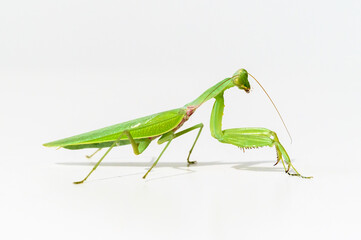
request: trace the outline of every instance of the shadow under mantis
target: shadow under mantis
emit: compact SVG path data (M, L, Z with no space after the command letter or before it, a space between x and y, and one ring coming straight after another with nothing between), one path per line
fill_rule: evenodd
M197 162L196 164L189 166L183 162L167 162L161 162L157 164L157 168L170 167L174 169L181 170L182 172L164 176L145 179L146 182L164 179L197 173L197 168L211 166L222 166L227 165L236 170L243 171L266 172L281 172L285 169L273 167L274 161L259 161L237 162L225 162L221 161L203 162ZM110 162L102 163L102 167L141 167L146 170L152 164L153 160L149 162ZM138 175L141 176L144 174L144 170L134 173L115 176L111 177L89 180L89 182L96 181L107 180L116 178L120 178L134 176ZM93 166L97 163L91 162L58 162L57 165L76 166ZM270 164L270 167L260 166L263 164Z

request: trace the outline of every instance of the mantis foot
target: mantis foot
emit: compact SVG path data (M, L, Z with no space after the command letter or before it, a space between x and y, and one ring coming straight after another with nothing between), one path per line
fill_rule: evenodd
M85 181L83 180L81 181L73 182L73 184L81 184Z
M313 178L313 176L309 176L309 177L301 175L298 173L291 173L287 172L288 175L293 176L297 176L305 179L309 179Z
M187 163L188 161L187 167L188 167L193 164L196 164L198 162L196 161L189 161L187 158Z
M310 179L314 177L312 176L304 176L299 173L293 166L290 162L288 165L288 168L286 169L285 170L286 173L291 176L295 176L300 177L306 179ZM297 173L291 173L289 172L291 168ZM283 159L282 162L283 164Z
M94 153L90 155L86 155L86 158L90 159L91 158L98 152L103 148L98 148L100 149L97 149Z
M279 163L281 159L279 157L276 162L273 166L275 166Z

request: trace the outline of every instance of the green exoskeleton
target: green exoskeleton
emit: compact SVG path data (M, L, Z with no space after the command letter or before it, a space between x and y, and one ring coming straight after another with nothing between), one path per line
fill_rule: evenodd
M108 148L108 149L85 178L75 184L83 183L98 166L113 147L130 144L133 150L136 155L141 154L149 145L153 140L158 138L158 144L166 143L164 148L156 160L143 177L144 178L158 162L164 152L172 141L174 139L193 130L198 130L198 133L188 155L187 159L188 165L196 163L190 160L190 156L203 128L202 123L181 131L177 131L203 103L213 98L215 99L211 115L210 124L210 128L212 136L222 143L232 144L240 148L245 149L268 146L275 147L277 154L277 161L275 165L281 161L286 173L295 176L299 176L305 178L309 178L301 175L294 167L286 151L279 141L276 133L270 130L263 128L237 128L222 130L222 122L224 107L224 92L232 87L236 87L249 93L251 87L248 79L249 73L244 69L240 69L234 75L219 82L207 90L196 99L182 107L110 126L89 132L44 144L44 146L71 149L98 148L90 157L103 148ZM289 172L291 168L296 172L294 174ZM255 78L253 79L259 84Z

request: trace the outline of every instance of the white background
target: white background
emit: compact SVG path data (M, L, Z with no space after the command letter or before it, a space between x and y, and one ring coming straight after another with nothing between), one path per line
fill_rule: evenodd
M0 239L288 239L360 239L361 207L360 176L360 123L361 1L82 1L34 1L1 1L0 6L0 131ZM184 105L197 97L210 86L231 75L239 68L245 68L263 84L278 106L293 136L292 145L270 102L252 80L253 91L248 95L235 88L225 92L224 128L259 126L275 130L289 153L295 166L302 174L315 176L311 181L285 175L281 166L272 167L276 159L274 149L267 148L243 152L231 145L221 144L209 135L209 119L213 101L204 104L184 127L203 122L205 127L192 156L199 164L186 168L186 156L196 134L191 133L174 141L145 181L141 177L164 146L153 143L141 156L134 156L129 145L113 150L84 185L73 185L72 181L83 179L100 155L90 162L84 156L94 150L75 151L48 149L40 144L50 141Z

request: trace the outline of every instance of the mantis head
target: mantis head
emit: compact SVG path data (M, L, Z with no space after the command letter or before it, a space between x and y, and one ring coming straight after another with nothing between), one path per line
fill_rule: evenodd
M248 79L248 72L244 69L240 69L232 76L233 82L239 89L243 89L246 93L249 93L250 89L250 85Z

